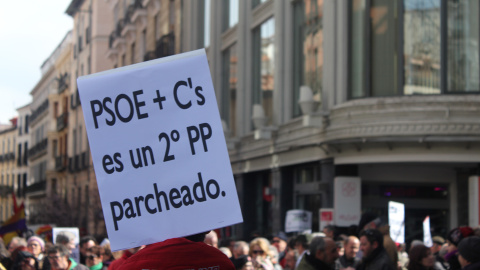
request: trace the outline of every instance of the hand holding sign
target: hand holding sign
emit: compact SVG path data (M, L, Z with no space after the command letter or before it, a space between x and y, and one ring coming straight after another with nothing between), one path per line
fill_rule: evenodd
M114 250L129 248L164 240L168 238L185 236L242 222L241 214L213 87L204 50L199 50L189 53L155 60L79 78L78 83L82 104L89 104L83 108L93 161L109 237Z

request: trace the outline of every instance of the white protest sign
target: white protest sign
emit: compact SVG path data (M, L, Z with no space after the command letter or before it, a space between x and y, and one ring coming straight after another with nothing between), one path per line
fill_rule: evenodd
M360 220L361 214L361 179L357 177L335 177L334 182L334 222L336 226L343 226L347 227L354 224L358 224Z
M55 227L52 229L52 233L53 243L56 244L60 244L56 242L57 235L60 234L66 233L67 235L70 234L74 236L74 243L75 247L70 255L70 257L76 261L78 263L80 263L80 259L79 244L80 240L79 233L79 229L75 227Z
M211 77L204 49L115 69L79 78L78 83L89 142L105 220L112 250L127 249L176 237L181 237L232 225L243 221Z
M390 228L390 236L394 242L403 243L405 242L405 211L404 204L396 202L389 201L388 206L388 216Z
M423 241L425 246L428 247L432 247L433 245L433 241L431 236L430 227L430 219L428 215L424 220L423 223L423 230L424 236Z
M333 214L334 212L332 208L322 208L319 210L320 222L319 227L319 231L322 232L325 226L329 225L334 224L333 219Z
M285 228L285 232L289 233L290 232L301 232L309 230L311 231L312 225L312 212L304 210L294 209L296 210L291 210L287 211L286 215Z

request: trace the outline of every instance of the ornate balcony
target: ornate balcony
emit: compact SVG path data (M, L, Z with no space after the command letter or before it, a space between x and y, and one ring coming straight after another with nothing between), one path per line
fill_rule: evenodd
M57 132L58 132L62 131L66 126L67 128L68 120L68 113L66 112L64 113L58 117L57 118Z

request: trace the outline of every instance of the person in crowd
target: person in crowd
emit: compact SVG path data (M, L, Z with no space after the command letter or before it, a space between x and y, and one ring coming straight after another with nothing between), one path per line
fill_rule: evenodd
M377 229L382 233L383 237L383 244L386 251L390 259L394 264L395 266L398 265L398 254L396 245L390 235L390 227L386 218L381 218L381 222L379 224Z
M216 232L212 230L206 236L204 242L207 244L216 248L218 248L218 237Z
M240 257L241 256L250 254L249 253L249 244L244 241L236 241L234 246L233 251L232 257L235 258L235 259Z
M430 248L435 258L435 268L439 270L446 270L448 269L448 265L446 263L444 259L440 254L442 247L445 243L445 239L443 237L439 236L433 236L432 239L433 244Z
M29 252L27 247L25 246L18 246L12 253L12 258L13 264L10 269L11 270L39 270L39 268L38 263L33 254Z
M408 263L409 261L408 257L408 253L406 251L406 244L404 243L399 243L397 244L398 256L399 260L398 261L398 269L401 270L407 270Z
M294 270L296 266L296 264L298 257L298 252L294 249L289 249L286 254L285 257L285 261L284 270Z
M71 250L67 246L60 244L56 244L48 249L46 254L51 266L51 270L89 270L85 265L79 264L74 260L70 258L70 254Z
M37 236L32 236L28 239L27 243L27 247L30 253L33 254L38 263L40 269L43 269L43 265L44 263L45 257L43 252L45 251L45 244L44 240Z
M174 238L149 245L127 259L118 269L123 270L150 269L168 269L175 270L208 268L218 267L215 269L228 270L236 269L230 259L226 256L218 249L204 243L205 237L208 232L205 232L182 238Z
M18 248L19 246L23 246L26 247L27 245L27 241L24 239L26 238L15 236L17 237L13 237L8 245L8 251L12 254L14 250Z
M146 246L141 246L139 247L133 248L125 250L124 251L121 257L117 259L110 263L108 270L115 270L119 269L122 264L129 258L140 250Z
M287 248L287 239L288 241L287 235L283 232L279 232L279 233L275 235L272 239L272 246L273 246L277 249L278 255L279 264L283 267L285 263L284 260L285 255Z
M249 253L249 255L252 259L253 264L255 269L262 268L266 270L273 270L274 266L271 260L271 256L269 247L270 245L267 239L261 237L257 237L250 242Z
M218 249L228 257L231 258L232 256L232 254L229 248L227 247L221 247Z
M397 267L390 259L383 245L383 237L382 233L375 229L368 229L363 231L360 235L360 249L363 253L363 257L360 264L357 268L359 270L393 270L397 268Z
M463 270L469 270L480 269L480 236L471 236L466 238L462 239L458 245L458 259Z
M236 241L233 248L233 252L231 257L230 258L234 265L237 265L236 262L237 259L243 256L245 256L249 254L249 244L244 241Z
M297 250L298 256L297 261L295 267L298 267L302 258L307 251L308 249L308 241L306 235L302 234L300 235L298 235L295 240L295 249Z
M335 262L336 266L334 267L338 270L341 269L345 269L349 267L354 268L356 268L360 263L360 258L357 258L356 255L359 250L360 243L359 239L355 236L349 236L344 242L344 255L340 256Z
M10 253L7 249L2 238L0 236L0 270L3 270L2 267L6 268L4 269L9 269L11 265Z
M325 226L322 230L326 237L328 237L335 240L335 226L330 224L330 225Z
M279 255L278 251L275 246L270 245L269 248L271 257L270 258L271 261L275 270L282 270L283 268L279 263Z
M115 260L114 256L111 250L110 244L109 242L107 243L101 244L100 246L104 248L103 265L107 267L108 268L111 263Z
M336 241L335 243L337 247L338 252L340 257L344 255L344 241Z
M97 245L97 242L93 236L88 235L81 238L79 243L80 259L80 263L82 264L86 264L86 255L88 251L88 249L92 247Z
M435 258L432 252L429 248L422 244L420 244L411 248L409 252L409 262L407 268L409 270L434 270Z
M95 246L88 248L86 253L85 255L86 263L85 265L91 270L107 270L108 268L107 266L103 265L103 262L105 251L103 247L96 245Z
M458 227L453 229L449 232L447 236L448 252L444 257L445 261L449 264L451 270L460 270L461 266L459 261L457 257L458 249L457 247L461 240L465 238L473 235L473 231L470 227L464 226L462 227Z
M251 257L247 255L243 255L238 258L237 259L235 263L234 262L235 269L240 270L254 270L254 269Z
M69 254L72 254L73 250L75 250L76 247L75 242L75 236L72 232L68 231L62 231L58 233L55 239L55 243L58 244L60 244L64 246L69 250Z
M333 270L335 267L335 260L339 257L337 248L335 243L332 238L319 236L313 238L309 246L309 253L304 255L301 260L296 270L310 270L319 269L326 270L330 269Z

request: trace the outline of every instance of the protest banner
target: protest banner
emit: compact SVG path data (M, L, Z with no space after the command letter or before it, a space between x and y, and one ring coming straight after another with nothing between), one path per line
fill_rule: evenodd
M56 227L52 229L52 233L53 243L56 244L60 244L56 242L57 235L63 233L67 232L73 235L74 237L74 248L69 256L73 259L78 263L80 263L80 255L79 246L80 238L79 229L75 227Z
M393 240L395 242L401 243L405 243L405 208L403 203L393 202L395 201L389 201L388 206L388 216L390 228L390 236Z
M293 232L298 232L311 231L312 227L312 212L304 210L296 209L292 210L287 211L286 215L285 226L285 231L286 233Z
M78 85L95 172L108 234L113 250L125 249L162 241L169 238L186 236L243 222L215 95L204 49L141 63L78 78Z
M433 242L430 229L430 217L428 216L424 219L423 224L423 235L424 233L423 241L425 246L427 247L431 247L433 246Z
M353 224L358 224L360 220L361 214L361 179L357 177L335 177L334 182L334 222L336 226L343 226L347 227Z
M319 225L319 231L322 232L325 226L329 225L334 224L333 218L334 212L333 208L320 208L319 211L320 220Z

